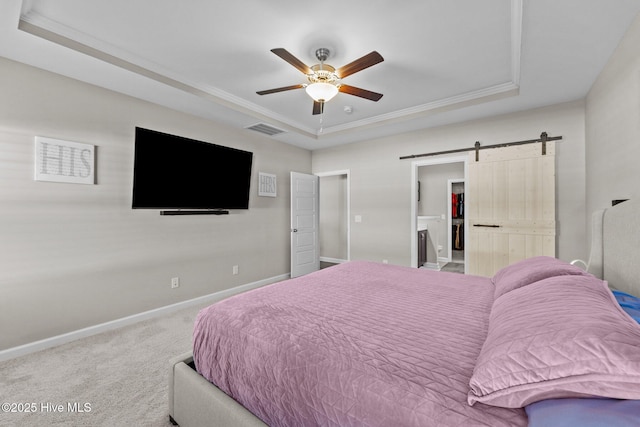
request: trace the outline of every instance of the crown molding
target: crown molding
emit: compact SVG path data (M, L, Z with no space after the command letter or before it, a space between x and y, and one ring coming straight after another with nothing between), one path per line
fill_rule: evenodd
M261 120L276 122L281 126L312 138L317 138L317 132L313 128L306 127L272 111L215 87L190 80L176 74L154 63L125 50L116 47L82 32L78 31L30 10L20 17L18 28L23 31L46 40L121 68L174 88L200 97Z
M327 135L340 133L358 128L369 127L416 118L455 108L461 108L510 96L517 96L519 92L521 65L522 31L523 7L523 0L511 0L511 60L510 81L485 88L441 99L409 108L395 111L391 113L376 116L369 118L340 125L324 128L322 134Z
M519 94L519 86L511 82L505 82L491 87L469 92L409 108L399 110L389 113L365 119L323 129L322 133L326 135L351 130L356 128L371 127L375 125L387 124L404 120L414 119L423 116L457 108L462 108L481 103Z

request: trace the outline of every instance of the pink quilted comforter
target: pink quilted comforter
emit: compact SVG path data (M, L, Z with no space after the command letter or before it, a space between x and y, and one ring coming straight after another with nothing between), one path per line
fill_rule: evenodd
M487 333L489 315L494 298L494 287L490 279L359 261L344 264L238 295L203 309L196 320L194 335L194 358L197 369L202 375L271 426L527 426L525 410L468 404L469 381Z

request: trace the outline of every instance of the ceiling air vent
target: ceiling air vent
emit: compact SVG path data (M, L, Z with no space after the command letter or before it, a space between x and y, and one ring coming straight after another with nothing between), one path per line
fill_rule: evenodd
M245 128L251 130L270 136L271 136L283 133L286 132L283 130L264 123L258 123L247 127Z

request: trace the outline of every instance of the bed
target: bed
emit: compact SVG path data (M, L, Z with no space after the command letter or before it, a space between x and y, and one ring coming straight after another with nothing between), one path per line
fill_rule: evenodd
M170 373L169 413L173 423L182 426L467 426L640 425L640 299L640 269L636 262L640 221L636 216L640 206L631 200L594 214L591 251L587 271L551 257L533 257L510 265L489 278L357 261L344 264L240 294L201 310L195 323L193 351L172 361Z

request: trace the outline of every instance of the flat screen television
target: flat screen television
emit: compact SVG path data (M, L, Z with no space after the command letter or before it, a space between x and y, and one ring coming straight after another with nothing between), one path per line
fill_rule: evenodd
M137 209L213 210L232 209L248 209L249 203L251 173L253 153L241 150L142 128L136 126L135 141L132 208Z

